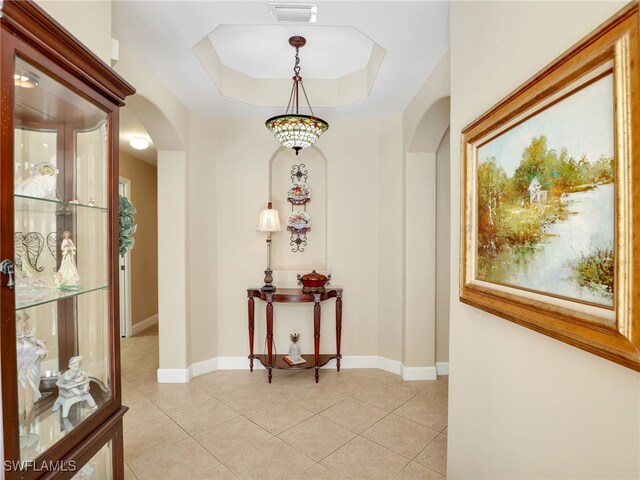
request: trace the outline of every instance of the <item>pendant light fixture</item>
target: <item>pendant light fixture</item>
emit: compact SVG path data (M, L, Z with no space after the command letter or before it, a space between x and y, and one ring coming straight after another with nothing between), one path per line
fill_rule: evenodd
M306 44L306 38L299 36L289 37L289 44L296 50L294 68L293 85L285 114L272 117L265 122L266 126L284 147L294 149L297 156L301 149L307 148L314 144L318 139L329 127L327 122L315 116L309 103L300 72L299 49ZM299 115L299 91L300 87L312 115Z

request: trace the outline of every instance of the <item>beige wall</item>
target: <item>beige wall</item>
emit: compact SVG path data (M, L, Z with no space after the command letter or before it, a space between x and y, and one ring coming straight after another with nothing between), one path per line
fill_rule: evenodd
M460 130L609 17L625 3L615 2L451 2L451 77L452 81L451 138L451 189L452 218L450 384L448 478L638 478L640 474L640 374L525 328L459 303L458 294L460 161Z
M206 326L211 321L212 305L217 313L218 327L213 339L216 343L201 341L192 350L192 362L213 358L216 347L218 356L246 357L248 349L246 317L246 287L262 285L266 263L265 235L256 231L257 217L269 198L269 162L279 145L265 128L262 119L246 120L225 119L216 121L218 143L212 145L210 128L192 129L192 144L203 142L212 146L202 160L191 157L191 185L200 184L200 193L190 192L193 219L217 223L217 249L202 250L198 269L191 272L191 288L202 288L201 298L209 296L202 308L194 300L191 322L193 329ZM378 295L381 271L378 267L380 206L387 199L377 193L378 185L387 177L381 177L379 164L382 160L378 143L369 141L387 124L374 120L334 121L318 145L327 162L327 263L335 284L345 288L342 352L346 355L379 355L378 318L390 332L384 344L389 357L399 361L401 353L402 308L385 307L385 316L379 315L383 304L390 301L400 303L402 298L390 290L380 299ZM277 305L275 340L279 353L289 347L288 334L295 329L302 333L303 350L312 349L312 312L307 305ZM322 350L331 351L336 347L332 304L323 309ZM384 161L397 164L396 183L388 186L391 205L396 197L401 199L402 171L401 150L386 155ZM258 303L256 310L256 351L262 353L265 333L263 304ZM275 284L279 286L295 286L295 275L304 271L274 271ZM215 196L215 210L200 211L199 200L206 196ZM395 264L401 265L401 248L386 244L388 257L396 257ZM217 301L213 305L208 277L217 276ZM214 176L200 174L213 160L218 166ZM289 242L286 232L273 234L273 242ZM291 164L305 161L305 151L297 157L291 152ZM402 208L401 201L398 210L387 209L388 215L397 217ZM399 144L399 129L389 134ZM314 241L313 231L308 235L310 243ZM395 222L401 227L400 217Z
M217 206L218 188L216 161L218 149L217 122L213 119L202 115L190 114L190 152L187 188L189 199L189 241L188 245L189 263L189 288L188 297L190 325L190 353L189 364L217 357L219 336L216 312L218 308L218 290L227 280L228 275L218 269L219 258L226 255L218 250L219 240L217 235L220 218L223 214ZM239 317L235 323L243 324L244 317Z
M158 313L158 266L157 209L157 167L124 153L120 151L120 176L129 179L131 183L131 200L137 211L135 218L138 227L134 236L136 241L135 246L131 251L131 266L132 324L136 324L153 316Z
M452 246L450 232L451 225L450 198L450 170L451 166L450 149L450 134L448 130L440 144L436 153L436 258L435 273L436 271L435 288L436 343L436 362L449 362L449 320L450 310L449 306L450 292L450 269L449 265Z
M158 266L159 360L158 381L163 382L187 382L188 377L190 333L189 312L189 267L188 263L189 231L188 206L190 200L188 196L188 164L185 152L159 150L158 155L158 242L159 262Z
M111 14L112 6L111 1L93 0L89 1L85 0L64 1L56 0L37 0L38 4L50 15L106 63L110 65L111 55Z
M435 231L428 223L435 224L435 169L437 141L431 154L412 154L417 176L408 175L403 151L405 135L412 136L430 104L448 94L447 56L403 115L372 119L331 120L331 127L312 151L302 151L298 157L291 151L281 152L278 144L264 127L262 119L213 119L194 114L190 116L189 197L189 216L190 364L197 364L218 357L246 358L248 348L246 318L246 287L262 285L266 261L265 235L255 231L259 211L269 199L270 161L276 156L287 155L291 165L320 154L326 158L327 205L316 205L327 210L326 253L327 271L333 274L333 284L345 288L342 352L345 356L384 357L386 367L397 368L400 364L421 369L429 366L435 374ZM308 305L279 305L276 309L275 341L279 353L288 349L288 334L293 331L302 332L302 350L312 351L312 313ZM431 246L427 251L411 240L407 246L404 188L408 180L414 184L411 215L424 216L423 221L414 223ZM335 347L334 312L331 302L323 310L321 351L331 352ZM303 262L299 269L274 269L274 283L281 287L296 285L295 274L309 271ZM256 302L256 354L264 350L264 305ZM274 250L289 242L287 232L273 234ZM310 244L317 240L314 230L308 235ZM411 307L411 318L405 316L405 304ZM408 263L415 267L406 276L405 267ZM407 292L413 297L411 303L406 302ZM288 208L279 213L285 220Z
M403 356L405 365L418 368L422 378L435 378L436 366L445 373L449 353L440 345L448 343L448 313L441 309L438 317L437 264L448 261L446 257L440 253L442 238L440 223L448 213L440 200L443 195L449 196L449 186L439 181L437 163L448 163L448 152L438 149L449 123L449 53L443 57L402 114L405 180L402 187L405 202L404 207L404 293Z
M405 292L404 364L413 367L435 365L436 344L434 339L435 335L435 286L436 238L434 225L436 221L436 154L432 153L407 153L405 161L406 178L405 183Z

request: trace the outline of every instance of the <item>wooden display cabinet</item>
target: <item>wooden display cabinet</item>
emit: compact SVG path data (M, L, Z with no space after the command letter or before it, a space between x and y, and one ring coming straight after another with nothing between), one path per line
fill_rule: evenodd
M119 109L134 89L30 0L7 0L1 2L0 40L0 259L4 275L0 276L0 360L5 478L83 478L79 470L99 472L100 478L123 478L122 417L127 409L121 405L118 303L118 155ZM65 375L71 358L83 357L76 373ZM61 392L68 394L60 409Z

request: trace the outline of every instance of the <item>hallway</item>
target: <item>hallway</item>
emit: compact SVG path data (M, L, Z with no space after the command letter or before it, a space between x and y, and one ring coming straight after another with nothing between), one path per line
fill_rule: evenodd
M321 370L320 384L313 383L311 371L292 372L274 371L273 383L268 385L265 370L222 370L194 378L189 384L157 384L158 342L157 325L136 336L122 339L123 404L130 408L124 419L125 474L127 479L294 479L445 479L446 469L448 376L439 377L437 381L404 382L399 376L377 369L344 370L339 373L328 369Z

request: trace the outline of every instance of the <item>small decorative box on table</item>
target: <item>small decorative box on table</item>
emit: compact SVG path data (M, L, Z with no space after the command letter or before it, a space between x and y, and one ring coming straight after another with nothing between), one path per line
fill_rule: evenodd
M247 289L248 303L248 323L250 355L250 370L253 371L253 360L257 358L268 371L268 380L271 384L273 368L282 369L314 369L316 384L319 380L319 368L326 364L332 359L337 359L337 371L339 371L341 356L340 352L342 315L342 296L343 290L339 288L326 288L323 292L303 293L302 289L279 288L274 292L262 292L258 289ZM306 362L302 364L289 365L282 359L282 355L273 356L272 352L273 348L273 303L314 303L314 355L302 355ZM321 302L332 298L336 298L336 355L320 354ZM266 302L267 344L267 355L254 355L254 297Z

